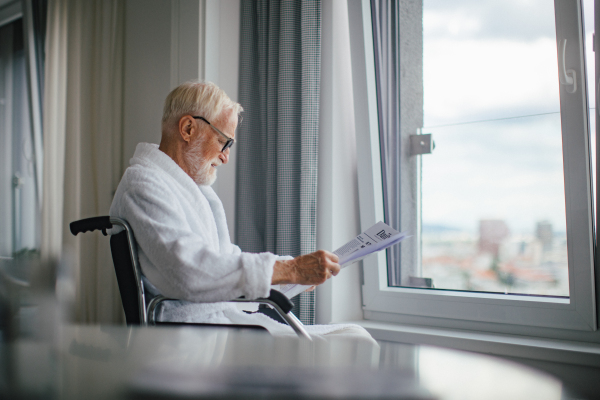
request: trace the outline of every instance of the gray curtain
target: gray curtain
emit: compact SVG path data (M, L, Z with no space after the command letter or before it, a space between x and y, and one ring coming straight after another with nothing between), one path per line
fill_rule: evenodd
M400 114L400 17L399 2L394 0L371 0L372 19L374 43L376 80L380 134L382 171L384 192L384 206L385 222L389 225L397 228L401 227L400 198L400 161L401 157ZM400 261L401 246L393 246L387 250L388 266L388 281L391 286L401 286Z
M240 102L245 109L239 129L236 193L236 242L244 251L253 252L269 251L276 254L296 256L314 251L316 243L317 168L318 152L321 20L321 2L312 0L270 1L244 0L241 4ZM314 324L314 291L296 296L294 312L304 324Z
M103 235L86 235L75 237L69 231L69 223L82 218L107 214L115 191L123 173L123 114L125 2L118 0L79 1L75 0L50 0L48 7L44 103L44 170L41 255L44 260L58 259L66 249L75 282L75 323L123 323L124 316L111 258L110 250Z
M43 108L44 84L45 49L46 31L47 16L48 0L33 0L32 3L33 28L34 34L34 44L35 48L38 77L39 92L41 116L43 119Z

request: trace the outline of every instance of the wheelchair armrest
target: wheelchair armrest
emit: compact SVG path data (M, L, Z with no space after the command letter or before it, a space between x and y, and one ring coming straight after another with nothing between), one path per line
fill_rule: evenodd
M304 328L302 323L290 312L294 304L283 294L277 290L271 289L270 294L268 298L249 299L241 298L230 300L232 302L243 302L267 304L274 308L279 314L294 330L298 336L311 340L310 336ZM164 301L170 301L177 300L160 295L153 298L148 305L147 311L148 321L148 325L156 325L155 314L157 306Z
M259 302L256 300L269 300L275 303L286 314L290 312L294 305L291 300L287 298L284 294L274 289L270 289L270 295L266 298L261 298L252 300L252 299L239 298L231 301L244 302Z

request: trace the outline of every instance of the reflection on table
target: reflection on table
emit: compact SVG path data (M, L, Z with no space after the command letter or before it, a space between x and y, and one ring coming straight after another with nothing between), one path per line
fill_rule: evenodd
M562 385L556 379L517 364L486 356L432 347L383 342L380 346L346 340L315 340L311 342L292 337L273 337L265 333L230 329L165 327L157 328L137 328L93 326L67 326L61 328L54 346L24 341L3 348L4 363L18 361L18 373L9 374L11 390L33 398L89 399L164 398L261 398L341 398L456 399L561 399Z

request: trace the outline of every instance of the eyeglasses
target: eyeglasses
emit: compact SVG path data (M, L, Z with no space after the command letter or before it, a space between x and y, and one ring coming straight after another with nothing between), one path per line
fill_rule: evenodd
M227 140L221 151L222 152L229 148L233 145L235 141L234 139L229 137L222 132L207 120L203 117L197 116L191 116L195 119L199 119L205 122L213 129Z

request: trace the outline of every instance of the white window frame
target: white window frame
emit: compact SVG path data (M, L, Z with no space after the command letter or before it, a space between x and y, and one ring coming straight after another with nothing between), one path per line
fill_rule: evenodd
M566 67L576 71L578 90L574 93L568 93L566 85L560 85L560 91L565 181L570 295L568 299L437 290L389 287L387 280L387 261L384 251L363 260L363 307L365 319L487 331L534 335L600 342L600 336L597 331L597 304L594 270L594 242L588 106L584 56L583 20L581 2L569 0L554 0L557 11L557 37L567 39ZM383 195L376 94L372 27L369 0L349 0L349 9L357 149L357 161L361 227L365 229L383 218Z

